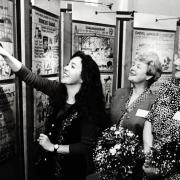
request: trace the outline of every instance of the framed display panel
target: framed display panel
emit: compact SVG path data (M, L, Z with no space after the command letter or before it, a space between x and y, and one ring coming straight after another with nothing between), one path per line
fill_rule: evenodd
M13 28L14 22L13 18L14 14L13 7L13 1L5 0L1 0L0 3L0 46L1 46L5 49L11 54L14 55L14 39ZM0 80L12 79L15 77L11 71L11 70L7 64L1 56L0 58Z
M14 158L17 154L17 134L16 129L17 131L16 116L16 101L15 82L14 80L15 76L12 72L10 68L7 64L2 56L0 56L0 163L4 163L8 161L9 159ZM14 20L14 1L6 0L1 0L0 3L0 46L7 50L10 54L14 56L15 42L14 44L15 39Z
M72 21L72 53L76 52L76 51L80 50L86 53L87 54L91 55L98 65L101 72L113 72L113 62L114 46L115 30L115 26L109 25L92 23L88 22L78 21Z
M59 71L59 17L51 13L36 7L33 7L32 10L32 70L37 74L44 75L48 75L57 74Z
M163 72L166 73L171 73L172 71L172 64L174 52L174 46L175 36L175 32L173 31L163 31L159 30L139 29L134 29L133 32L133 38L132 61L140 54L151 51L157 53L159 57L163 68Z
M39 136L40 133L44 133L45 131L45 125L47 120L49 116L50 108L51 108L49 102L49 97L43 93L39 91L35 90L34 91L34 134L33 132L34 141L36 141ZM47 79L52 80L59 81L59 78L57 77L50 77Z
M16 130L15 111L15 84L13 83L9 84L0 84L0 163L7 161L8 159L13 157L16 153L16 135L15 130Z
M113 85L113 74L109 73L105 73L107 74L101 74L101 80L103 88L104 96L105 98L106 108L110 108L111 101L112 97Z

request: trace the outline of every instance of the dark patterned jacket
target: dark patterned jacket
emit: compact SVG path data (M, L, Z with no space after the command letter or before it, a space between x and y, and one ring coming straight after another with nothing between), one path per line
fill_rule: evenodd
M99 130L99 126L89 119L96 118L90 114L86 117L82 115L76 105L76 104L70 106L66 105L64 109L58 109L58 104L57 97L59 91L61 87L61 83L43 78L34 74L28 69L24 66L23 65L21 69L16 74L24 81L29 85L44 93L57 103L57 104L53 104L54 108L52 113L47 124L46 130L46 134L49 138L52 143L68 145L70 150L70 154L66 155L55 154L53 153L45 152L43 158L46 165L42 165L42 172L43 176L42 179L49 179L53 180L57 179L66 180L75 179L80 180L84 180L88 174L92 173L93 169L93 162L92 153L97 137Z

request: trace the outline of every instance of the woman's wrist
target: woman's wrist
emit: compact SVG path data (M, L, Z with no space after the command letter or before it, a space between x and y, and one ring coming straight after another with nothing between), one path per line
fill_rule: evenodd
M69 146L70 145L64 145L52 144L52 142L49 146L48 150L50 151L48 152L53 152L63 154L69 154L70 153Z
M57 153L64 154L69 154L70 153L69 149L69 145L59 145L59 148L57 149Z

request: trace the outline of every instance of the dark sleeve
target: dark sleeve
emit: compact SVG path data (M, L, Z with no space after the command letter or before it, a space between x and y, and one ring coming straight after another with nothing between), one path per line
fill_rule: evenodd
M73 154L87 154L92 151L95 146L97 138L98 132L99 134L99 129L94 123L88 122L84 122L83 124L82 122L81 139L79 143L71 144L69 145L70 153Z
M41 77L42 76L36 75L37 74L31 72L28 68L23 65L19 71L15 73L19 78L32 87L38 90L39 91L40 91L47 95L52 97L55 93L55 92L59 86L59 83L56 81L49 80Z

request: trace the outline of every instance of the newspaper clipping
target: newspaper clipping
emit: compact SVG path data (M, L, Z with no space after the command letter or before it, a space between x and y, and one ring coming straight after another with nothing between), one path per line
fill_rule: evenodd
M87 54L91 55L98 65L101 72L113 72L113 59L114 45L115 27L108 26L102 25L89 24L73 22L72 27L72 34L73 32L72 41L72 49L73 53L79 50L83 51Z
M10 54L14 55L14 51L13 46L14 48L13 35L13 3L12 1L2 0L0 2L0 46L7 50ZM9 67L2 57L1 55L0 60L0 80L10 79L14 78L14 76Z
M172 64L173 58L174 46L175 32L156 31L148 30L139 30L135 29L134 31L133 38L133 48L132 59L133 61L136 57L138 55L145 52L152 51L157 53L159 57L163 67L163 72L172 72Z
M32 71L36 73L42 75L56 74L58 73L59 65L59 18L54 16L49 15L42 11L42 13L40 10L32 9Z

